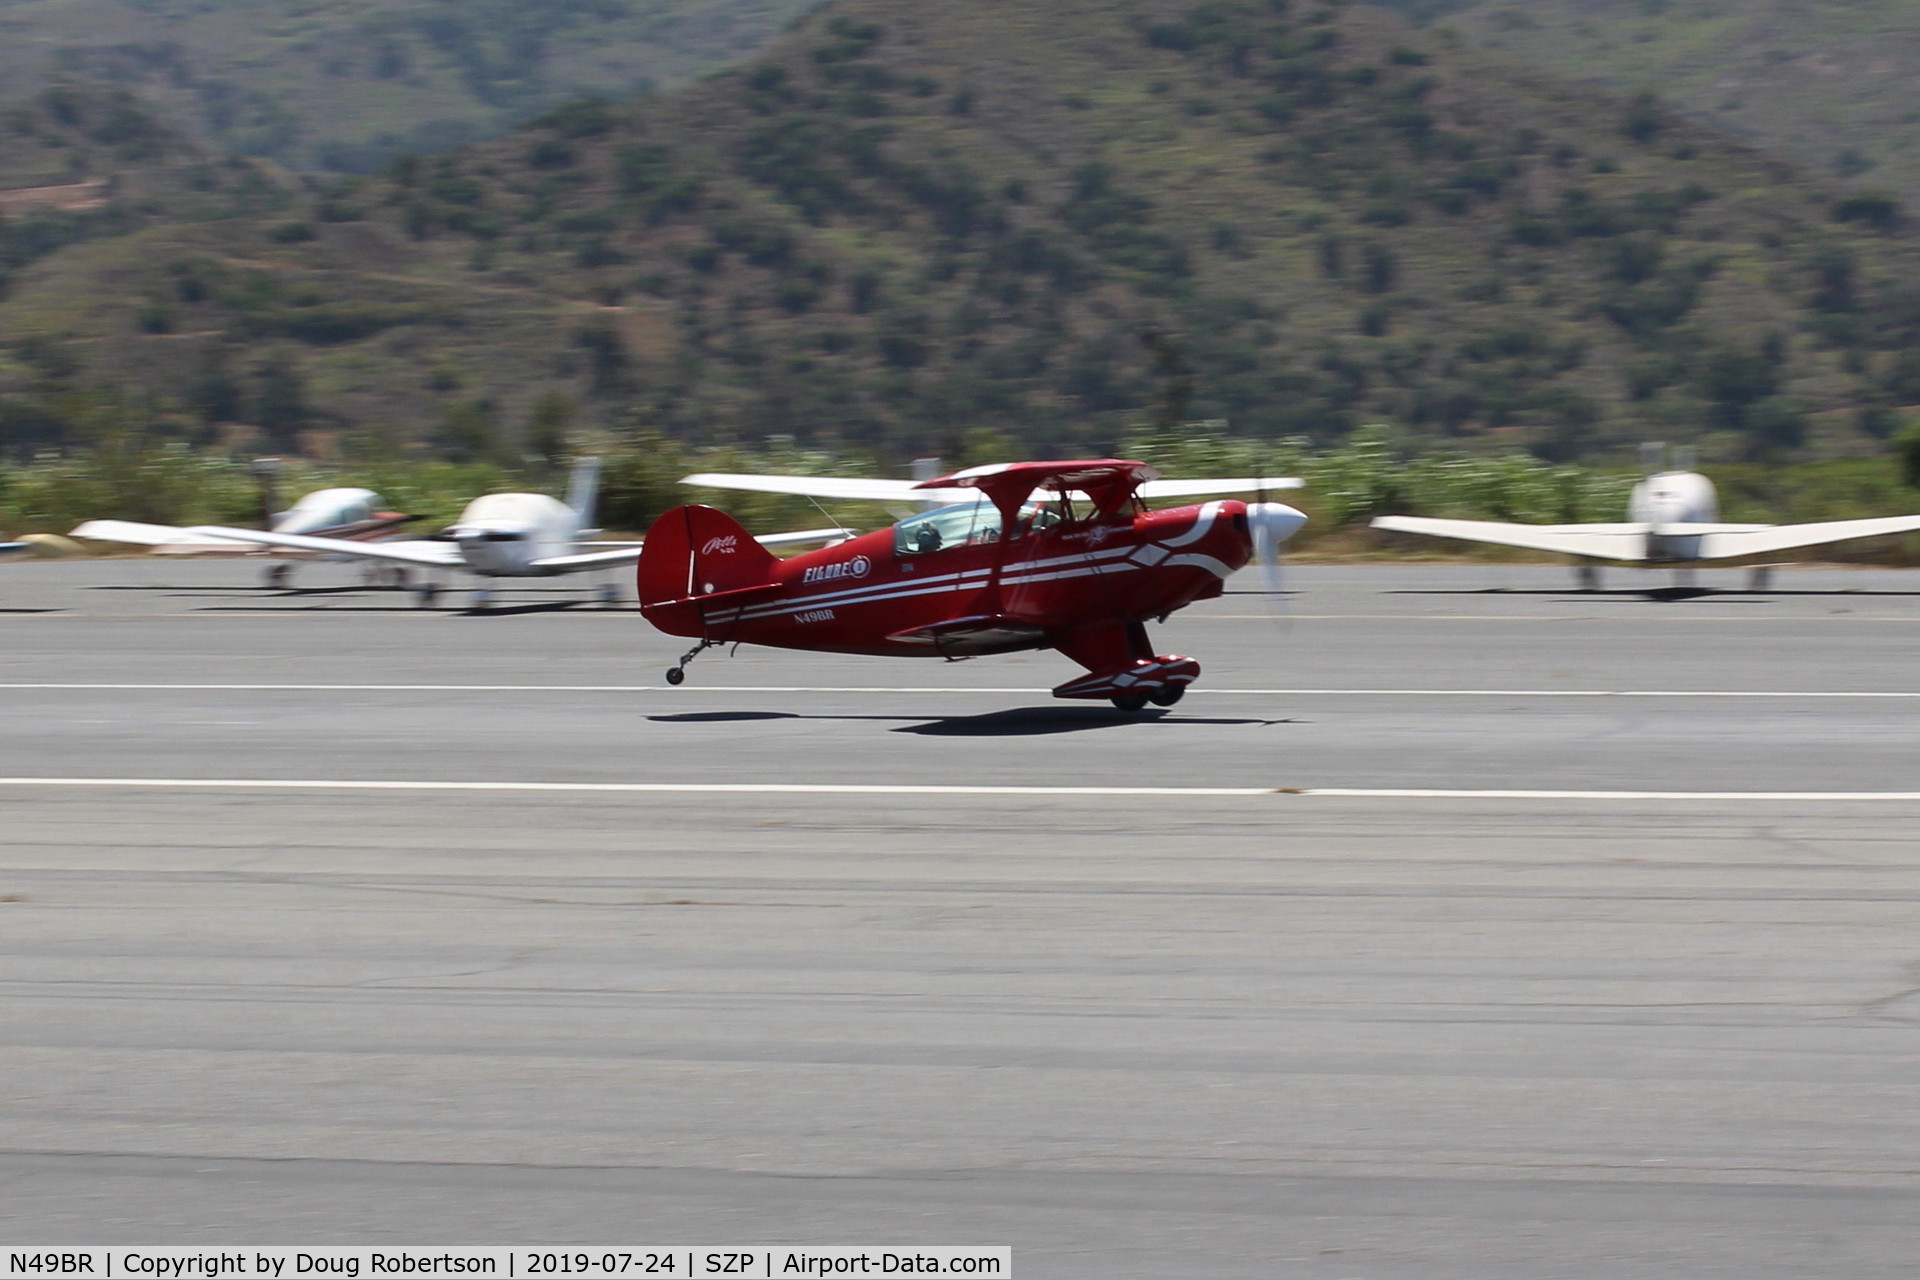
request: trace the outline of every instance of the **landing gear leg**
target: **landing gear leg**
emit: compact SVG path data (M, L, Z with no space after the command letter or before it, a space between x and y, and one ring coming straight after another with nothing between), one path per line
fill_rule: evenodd
M716 645L716 641L703 639L698 644L681 656L677 664L665 671L665 679L671 685L678 686L685 681L685 669L691 661L707 648Z
M471 593L469 599L469 610L475 612L485 611L493 601L493 592L491 588L482 586L474 589Z
M424 608L433 606L437 599L440 589L437 583L430 582L424 582L412 590L418 606Z
M597 589L596 598L601 605L611 608L617 605L620 600L619 588L612 584L604 584Z
M1602 581L1600 569L1597 565L1589 564L1581 564L1576 567L1576 578L1578 589L1588 592L1600 591Z
M1772 566L1756 566L1751 571L1749 581L1749 590L1756 593L1771 591Z
M284 563L279 563L271 566L266 569L264 577L264 585L269 588L278 589L286 589L290 584L292 572L292 565Z

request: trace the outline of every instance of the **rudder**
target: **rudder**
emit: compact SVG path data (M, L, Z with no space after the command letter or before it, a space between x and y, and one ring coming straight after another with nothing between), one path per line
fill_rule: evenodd
M753 538L741 525L719 509L691 503L662 513L646 533L638 566L638 596L643 608L771 584L779 561Z

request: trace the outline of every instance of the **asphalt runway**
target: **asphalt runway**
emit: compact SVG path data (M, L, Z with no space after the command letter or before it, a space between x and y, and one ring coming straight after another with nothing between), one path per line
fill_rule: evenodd
M1073 668L1049 653L948 664L747 651L702 657L678 690L659 678L683 644L564 591L509 592L493 615L419 609L332 566L303 566L296 591L259 591L250 564L120 561L0 565L0 1235L18 1243L466 1243L1011 1244L1018 1276L1863 1277L1909 1275L1920 1232L1920 679L1920 573L1785 571L1770 592L1650 598L1629 573L1585 596L1561 569L1507 566L1296 567L1283 621L1237 592L1154 630L1162 649L1197 656L1207 674L1176 709L1134 718L1045 696Z

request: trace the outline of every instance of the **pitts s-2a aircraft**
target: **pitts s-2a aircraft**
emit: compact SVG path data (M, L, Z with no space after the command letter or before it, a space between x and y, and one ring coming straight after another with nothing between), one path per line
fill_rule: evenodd
M767 552L732 518L709 505L685 505L662 514L647 532L637 574L642 613L660 630L699 641L665 677L681 684L687 664L706 647L742 643L853 654L957 658L1055 648L1089 672L1052 690L1057 698L1104 699L1125 711L1175 704L1202 668L1189 656L1155 654L1144 623L1222 593L1225 580L1253 558L1274 567L1280 545L1306 521L1302 512L1278 502L1225 500L1149 511L1141 496L1241 492L1298 487L1298 480L1159 481L1159 472L1135 460L1101 459L992 465L920 483L777 477L781 492L828 492L835 497L967 499L908 516L890 527L783 560ZM731 487L767 489L774 478L701 476L692 482L738 481Z

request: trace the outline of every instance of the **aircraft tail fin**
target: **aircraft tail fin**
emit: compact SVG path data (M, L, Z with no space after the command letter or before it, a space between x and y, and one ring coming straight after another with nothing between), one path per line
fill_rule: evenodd
M677 602L698 602L698 598L762 586L773 582L778 559L730 516L715 508L691 503L662 513L645 534L638 570L638 595L643 608Z
M594 522L601 465L601 459L596 456L586 456L576 459L564 504L575 512L582 529L591 528Z

